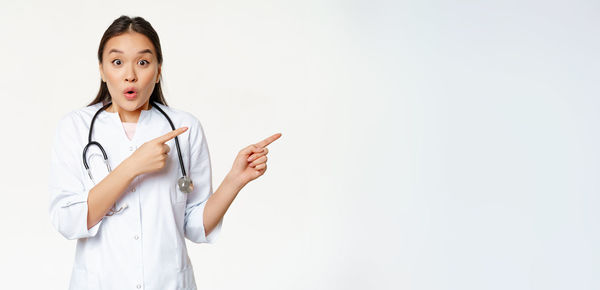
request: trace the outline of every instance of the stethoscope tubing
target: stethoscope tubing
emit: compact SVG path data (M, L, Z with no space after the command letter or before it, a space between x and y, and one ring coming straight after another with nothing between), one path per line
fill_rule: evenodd
M113 102L109 102L97 111L93 117L91 121L90 128L88 136L88 144L84 147L83 154L83 160L84 166L90 177L94 182L86 158L87 151L90 146L93 145L97 146L101 151L103 155L103 158L109 172L111 171L111 169L108 161L108 157L104 149L100 143L92 140L92 134L95 121L96 117L104 110L110 106ZM175 141L181 171L183 176L187 178L187 175L183 164L183 160L178 139L177 135L174 139ZM152 107L156 108L168 121L172 130L175 130L175 126L169 116L154 102L152 102Z

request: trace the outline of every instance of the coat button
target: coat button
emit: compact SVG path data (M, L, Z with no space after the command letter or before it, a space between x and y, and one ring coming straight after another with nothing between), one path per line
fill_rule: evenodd
M135 192L136 190L134 187L131 191L131 192Z
M136 285L137 289L141 289L141 285L139 284Z
M138 240L139 238L138 234L137 236L136 234L134 237L135 240Z

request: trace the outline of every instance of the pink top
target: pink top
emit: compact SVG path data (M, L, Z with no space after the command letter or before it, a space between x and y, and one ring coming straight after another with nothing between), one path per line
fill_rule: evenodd
M127 137L128 137L130 141L133 137L134 136L137 123L135 122L122 122L124 130L125 130Z

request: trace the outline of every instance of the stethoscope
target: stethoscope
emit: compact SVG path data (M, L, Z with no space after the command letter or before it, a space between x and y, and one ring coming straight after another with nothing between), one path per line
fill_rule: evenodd
M96 184L89 167L86 159L86 155L88 148L92 145L96 145L101 151L103 155L104 162L106 166L109 174L112 170L109 164L107 155L104 149L101 144L95 141L92 141L92 135L94 123L97 116L104 110L112 104L112 102L109 102L98 110L93 117L91 121L89 132L88 140L88 144L84 147L83 152L83 160L84 166L90 178L94 184ZM178 140L178 138L176 135L175 140L181 171L183 176L179 178L177 183L180 190L185 193L190 193L193 189L193 184L191 178L188 177L185 170ZM172 129L175 130L174 125L169 117L156 103L152 101L152 107L155 108L166 117ZM114 205L107 214L107 215L111 216L115 213L119 213L125 208L127 208L127 204L125 207L121 207L117 210L114 210Z

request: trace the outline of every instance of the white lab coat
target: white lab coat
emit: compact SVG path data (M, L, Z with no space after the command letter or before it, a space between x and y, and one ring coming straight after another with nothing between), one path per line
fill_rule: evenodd
M69 289L147 289L158 290L181 289L196 289L192 265L188 256L184 237L196 243L214 243L221 229L223 219L210 234L206 237L203 222L204 207L209 196L213 194L210 157L205 136L200 122L191 113L158 104L173 121L175 128L186 126L190 128L178 137L185 168L194 185L193 193L185 194L178 189L177 180L182 177L174 138L166 143L171 149L165 167L158 171L137 176L117 202L116 208L128 205L121 213L105 217L91 229L87 230L87 195L94 185L83 166L82 153L87 142L91 118L103 104L99 103L67 113L59 122L55 135L52 152L49 184L50 198L49 212L52 225L67 239L77 239L76 251ZM99 142L107 153L111 168L115 168L145 142L165 134L172 130L167 120L155 107L142 111L132 140L128 140L118 114L104 111L96 118L92 139ZM87 153L87 159L95 181L100 182L108 173L103 161L101 151L95 146L91 146Z

